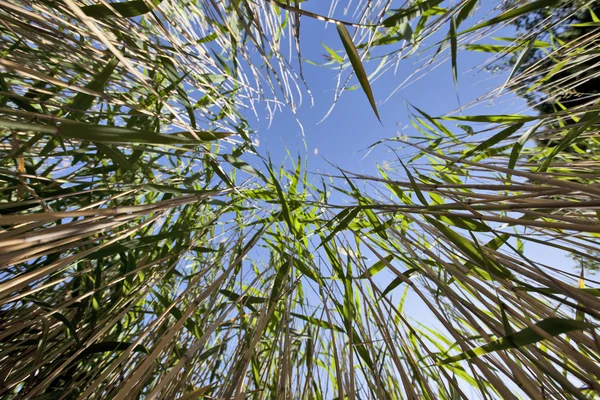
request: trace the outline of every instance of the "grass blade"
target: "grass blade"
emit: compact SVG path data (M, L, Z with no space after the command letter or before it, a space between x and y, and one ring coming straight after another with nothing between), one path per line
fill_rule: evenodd
M164 0L150 0L146 1L142 0L133 0L133 1L110 3L110 5L118 14L104 5L99 4L82 7L80 8L87 16L99 19L114 18L122 17L127 18L137 17L145 14L151 11ZM150 3L153 6L149 6Z
M347 53L354 71L361 86L366 95L373 110L379 121L381 121L375 102L371 88L359 54L346 27L342 24L336 24L340 38Z
M525 329L501 338L488 344L458 355L439 361L436 365L443 365L478 357L489 353L503 350L514 349L536 343L545 339L531 328L525 328ZM535 324L535 326L545 331L552 337L573 331L578 331L594 327L592 324L569 319L555 318L548 318Z

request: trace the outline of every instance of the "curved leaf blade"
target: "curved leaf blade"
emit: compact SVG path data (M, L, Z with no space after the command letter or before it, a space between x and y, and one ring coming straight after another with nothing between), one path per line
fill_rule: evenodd
M354 71L360 84L364 91L375 114L381 123L381 120L378 112L370 85L360 57L357 50L347 29L343 24L337 24L337 28L340 38L347 53Z

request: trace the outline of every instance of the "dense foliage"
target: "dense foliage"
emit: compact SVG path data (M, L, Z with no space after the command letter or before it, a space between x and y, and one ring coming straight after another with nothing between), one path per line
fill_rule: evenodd
M597 83L599 21L587 3L544 0L500 3L492 14L466 26L479 1L359 2L345 19L311 13L311 2L136 0L119 3L70 0L15 1L0 3L0 131L3 156L0 161L0 397L30 399L375 398L379 399L540 398L588 399L600 395L599 288L584 266L597 266L600 207L596 151L600 113L597 88L585 89L585 102L557 108L563 93ZM414 110L410 140L382 139L378 144L411 155L391 162L374 177L343 171L322 181L310 179L300 159L292 165L277 167L254 147L252 130L243 115L265 106L271 116L284 105L294 110L307 91L302 78L300 20L309 18L336 25L344 51L329 53L343 73L353 73L376 115L377 105L363 63L377 62L379 72L424 48L436 48L424 65L447 59L460 86L456 69L461 50L494 52L497 58L517 54L507 83L481 101L512 91L538 93L537 100L553 106L539 114L429 116L426 110ZM495 30L527 15L544 20L505 47L480 43ZM549 266L539 254L570 254L584 267L575 271L560 256ZM583 22L586 32L560 39ZM573 21L567 9L591 19ZM339 79L338 95L353 80ZM546 50L528 59L532 47Z

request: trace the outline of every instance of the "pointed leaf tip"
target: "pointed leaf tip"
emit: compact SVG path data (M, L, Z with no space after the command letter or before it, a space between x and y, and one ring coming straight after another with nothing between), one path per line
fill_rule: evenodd
M340 38L347 53L354 71L360 84L363 89L378 120L382 122L378 112L370 85L360 57L357 50L347 29L344 25L338 23L337 28Z

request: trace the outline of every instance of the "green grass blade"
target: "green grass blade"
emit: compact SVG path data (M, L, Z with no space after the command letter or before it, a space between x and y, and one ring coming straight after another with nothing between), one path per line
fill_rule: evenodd
M417 17L425 12L430 9L436 6L442 2L442 0L424 0L412 5L406 9L402 9L393 15L387 18L383 21L382 25L386 27L391 28L395 26L411 20Z
M110 3L111 7L117 12L117 14L104 5L100 4L82 7L81 9L87 16L99 19L112 18L118 18L122 17L126 18L137 17L145 14L151 11L164 0L134 0L132 1L114 3ZM150 3L153 6L149 6Z
M511 349L515 349L542 341L544 338L530 328L525 329L499 339L488 344L458 355L439 361L436 365L443 365L478 357L493 352ZM552 337L562 334L574 331L578 331L594 327L594 325L589 323L569 319L557 318L548 318L535 324L535 326L543 330Z
M479 24L472 27L460 33L462 34L474 31L479 29L497 24L529 13L532 13L545 8L554 6L558 4L560 0L539 0L524 5L515 9L513 9Z
M95 99L95 96L79 92L74 98L69 108L68 118L74 120L78 120L85 115L85 113L92 105ZM106 65L84 88L103 93L105 85L118 64L119 60L113 57Z
M383 260L379 260L374 264L366 271L362 274L355 278L356 279L366 279L375 275L386 267L387 265ZM390 262L394 259L393 255L389 255L383 258L388 262Z
M373 110L379 121L381 121L375 102L371 88L359 54L345 25L337 23L337 28L340 38L347 53L354 71L361 86L366 95Z
M458 79L457 56L457 42L456 25L457 27L456 21L453 16L450 20L450 32L449 32L451 47L451 60L453 76L454 82L456 87L458 88Z
M516 123L503 130L490 138L481 143L473 149L466 152L464 157L468 157L476 153L483 151L508 138L522 127L525 123Z

